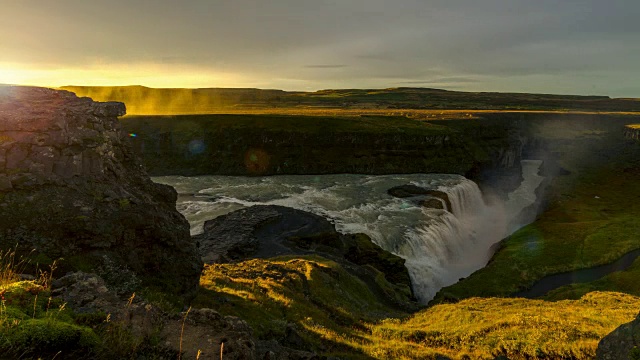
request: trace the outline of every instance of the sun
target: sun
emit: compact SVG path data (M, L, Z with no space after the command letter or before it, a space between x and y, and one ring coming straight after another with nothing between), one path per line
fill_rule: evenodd
M21 84L25 83L28 77L24 70L1 67L0 65L0 84Z

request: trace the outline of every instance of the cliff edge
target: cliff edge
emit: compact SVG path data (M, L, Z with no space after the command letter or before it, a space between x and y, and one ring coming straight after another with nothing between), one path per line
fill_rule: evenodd
M120 129L118 118L126 113L124 104L116 102L99 103L87 98L78 98L74 93L34 87L0 86L0 248L18 247L24 253L30 253L42 266L60 257L62 268L90 271L120 269L127 279L117 279L186 295L193 294L196 290L202 265L189 235L189 223L174 209L177 196L172 187L153 183L132 151L126 136Z

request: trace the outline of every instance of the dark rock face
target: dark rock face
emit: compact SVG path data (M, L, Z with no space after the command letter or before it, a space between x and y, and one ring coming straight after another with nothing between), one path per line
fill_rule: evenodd
M443 201L447 211L452 211L452 206L448 194L442 191L429 189L410 184L398 186L392 188L387 191L389 195L400 198L415 198L421 206L439 209L443 209ZM438 200L439 198L442 202Z
M267 258L282 255L305 255L316 254L340 263L357 276L367 280L368 286L377 288L381 285L373 281L376 272L382 273L387 281L396 287L395 292L402 294L398 299L387 289L377 289L385 297L389 297L394 305L405 307L410 306L406 300L412 298L410 278L403 259L379 247L365 234L340 234L326 218L307 212L282 206L260 205L241 209L205 222L204 233L193 237L198 244L202 258L205 263L219 263L244 260L252 257Z
M193 237L198 244L201 256L205 263L217 263L242 260L255 256L262 257L268 257L292 253L290 249L283 243L289 238L294 237L309 236L322 233L338 234L332 224L322 217L307 212L280 206L254 206L249 208L238 210L205 222L203 233Z
M640 314L634 321L622 325L602 339L598 345L596 353L596 359L601 360L634 360L640 358Z
M108 258L110 262L130 271L146 284L177 293L188 294L195 292L202 266L194 245L190 240L188 223L175 209L176 193L172 188L152 182L132 152L125 135L120 129L117 117L126 113L122 103L97 103L88 98L79 98L68 92L41 88L0 86L0 248L16 246L28 252L33 248L41 264L63 257L61 266L68 270L75 268L94 269L98 259Z

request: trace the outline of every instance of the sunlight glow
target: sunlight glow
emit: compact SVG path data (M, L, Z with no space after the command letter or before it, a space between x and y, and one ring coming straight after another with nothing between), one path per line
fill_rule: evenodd
M0 63L0 84L30 85L35 86L56 87L68 85L97 86L112 86L141 85L160 88L173 87L187 88L210 87L235 87L247 85L250 80L235 74L214 72L208 69L201 69L189 66L169 66L162 64L146 63L130 64L107 64L90 65L74 68L30 68L20 64L12 63Z

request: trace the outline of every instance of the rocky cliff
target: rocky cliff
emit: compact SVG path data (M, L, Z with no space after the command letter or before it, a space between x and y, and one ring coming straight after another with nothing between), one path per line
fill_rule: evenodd
M153 183L137 160L120 128L118 117L126 113L123 103L97 103L88 98L78 98L72 93L32 87L0 87L0 248L17 246L24 254L34 249L30 256L42 266L64 257L60 264L64 269L101 270L119 281L128 281L133 285L142 284L188 295L195 291L202 266L190 237L188 222L175 210L176 192L170 187Z

